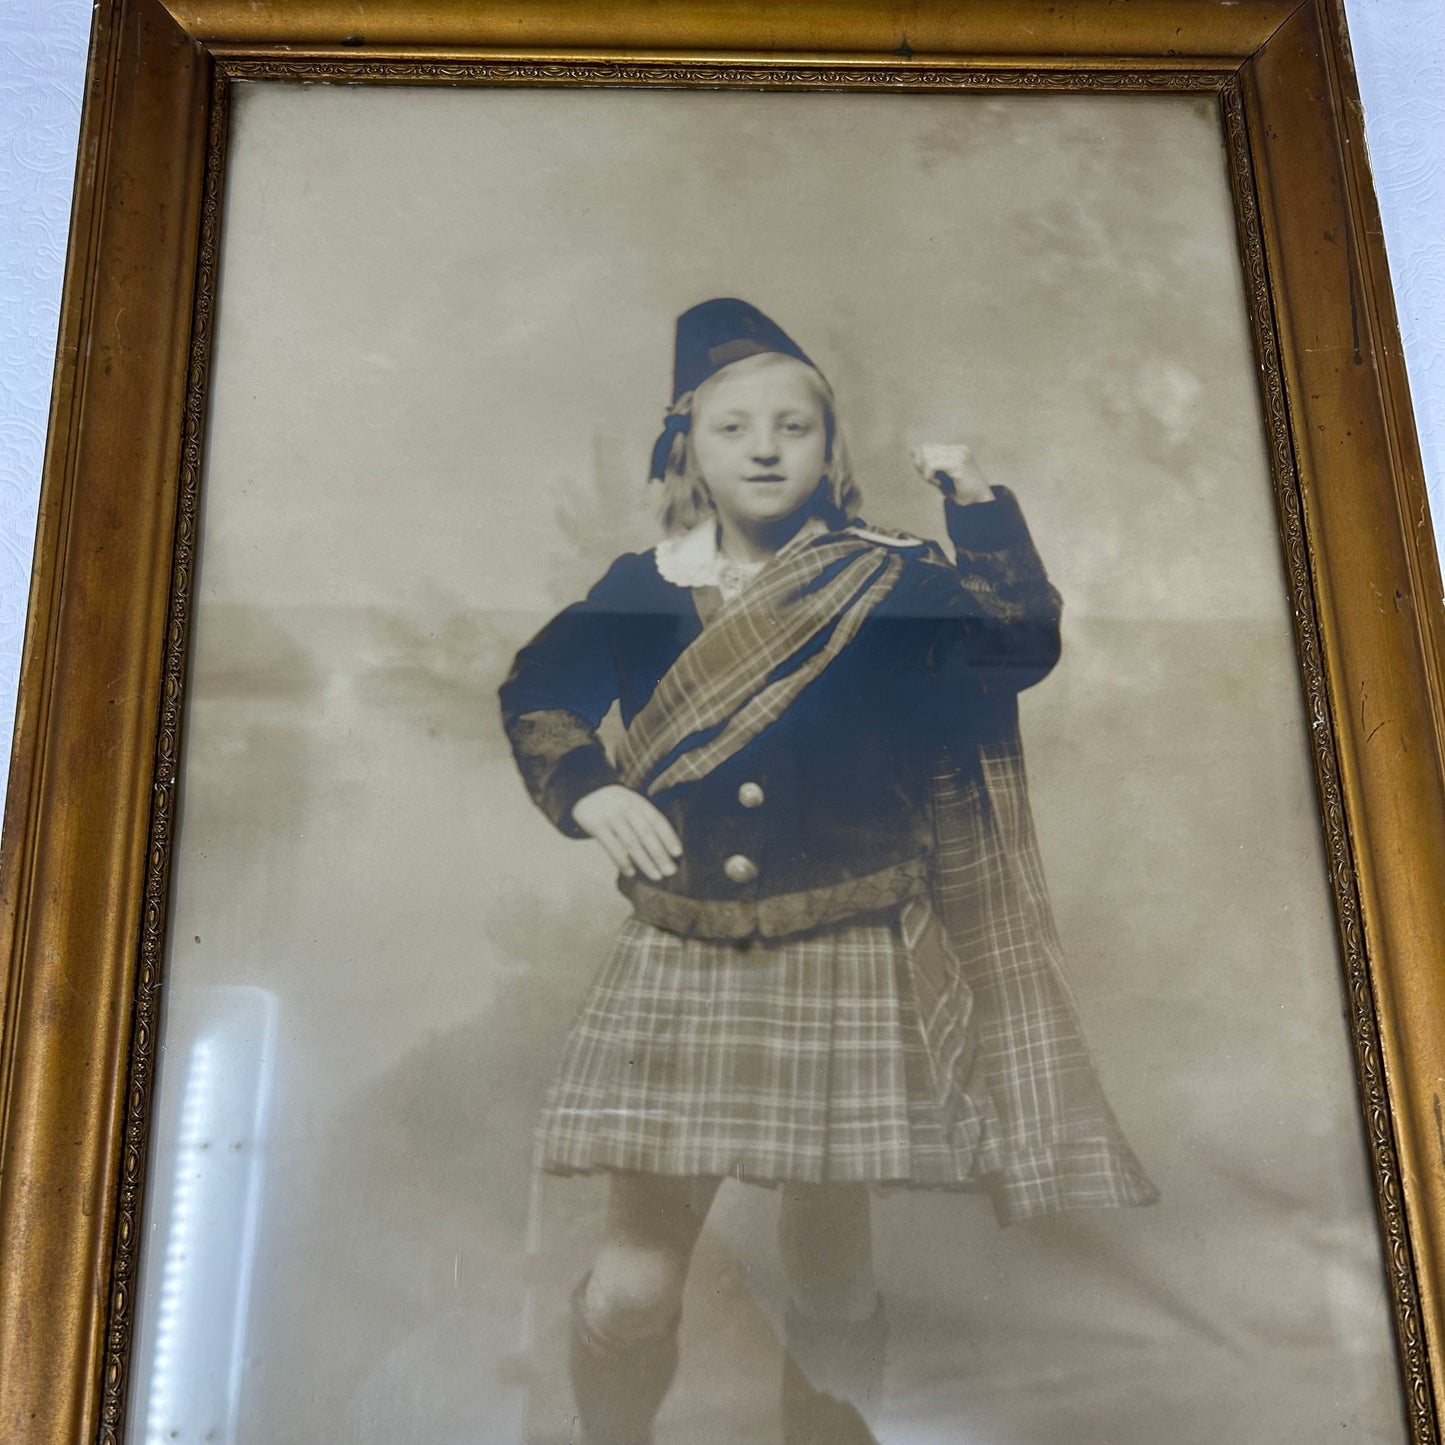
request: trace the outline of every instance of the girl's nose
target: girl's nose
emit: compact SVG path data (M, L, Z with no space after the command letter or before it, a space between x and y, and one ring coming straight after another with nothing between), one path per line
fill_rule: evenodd
M769 464L776 463L779 458L779 449L774 439L769 438L758 441L752 448L752 458L755 463L762 464Z

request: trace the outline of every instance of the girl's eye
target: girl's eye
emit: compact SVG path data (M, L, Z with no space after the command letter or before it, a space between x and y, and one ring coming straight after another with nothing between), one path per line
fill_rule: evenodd
M799 435L804 434L811 429L806 422L795 422L784 423L784 431L791 435Z

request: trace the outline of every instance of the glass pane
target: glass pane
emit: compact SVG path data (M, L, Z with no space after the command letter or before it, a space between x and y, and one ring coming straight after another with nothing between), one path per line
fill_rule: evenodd
M664 1386L672 1283L657 1236L690 1217L655 1177L717 1154L715 1108L761 1107L725 1158L784 1187L727 1180L690 1259L678 1370L656 1422L659 1443L819 1438L1021 1445L1406 1438L1394 1357L1217 109L1205 98L437 90L238 86L233 118L167 994L131 1419L138 1441L555 1442ZM607 1177L535 1171L537 1125L576 1021L631 909L598 842L564 836L530 801L499 718L497 693L520 646L632 551L657 603L622 608L617 657L574 651L562 678L654 674L764 594L782 531L724 511L724 576L710 523L680 583L656 571L657 491L645 478L673 381L675 318L707 298L743 298L781 326L832 387L788 402L810 426L835 414L870 524L946 543L944 503L909 460L912 447L967 444L986 481L1012 490L1064 606L1061 661L1018 699L1039 860L981 769L975 710L1012 698L988 650L1025 556L993 498L961 507L959 568L896 539L836 543L950 581L938 616L896 603L899 647L839 653L733 756L771 759L735 812L677 812L685 857L766 865L762 877L683 880L705 902L808 896L746 918L787 938L681 943L649 893L650 984L635 927L596 1047L608 1076L579 1148L620 1108L649 1179L606 1218ZM1000 1230L987 1197L938 1187L923 1137L944 1118L975 1180L1009 1126L1008 1086L1038 1102L1059 1079L1032 1055L1026 1005L1011 1075L965 1068L993 1007L949 943L921 973L925 935L897 832L919 818L922 746L911 651L921 618L951 640L928 679L947 684L970 817L1008 839L995 863L1033 902L974 948L996 980L1016 943L1048 962L1053 921L1098 1078L1161 1200L1151 1208L1084 1209ZM748 331L734 309L698 353L704 387L723 373L784 379L735 408L760 426L800 372L711 355ZM612 1289L584 1306L608 1342L576 1406L567 1360L570 1297L594 1262ZM735 722L781 664L763 641L736 652L741 691L703 729ZM757 498L787 491L795 437L779 431L749 450ZM932 977L965 1055L949 1055L914 1017ZM886 885L844 906L840 880L883 871ZM820 697L807 743L767 748ZM891 605L862 590L860 649ZM845 615L840 603L809 620L804 653ZM627 1224L643 1260L597 1254ZM869 1318L868 1238L887 1320ZM715 702L716 646L691 696Z

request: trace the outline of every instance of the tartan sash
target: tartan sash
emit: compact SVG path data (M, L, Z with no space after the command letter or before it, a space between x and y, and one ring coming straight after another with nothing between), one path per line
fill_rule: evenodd
M999 1220L1003 1225L1074 1210L1148 1205L1159 1193L1133 1152L1104 1094L1078 1012L1052 912L1029 802L1023 752L1016 732L983 744L978 775L963 773L945 753L937 759L931 785L935 843L931 900L950 946L946 958L922 949L909 958L931 1055L946 1061L975 1050L996 1109L996 1156L986 1178ZM943 1109L968 1124L967 1100L956 1089L946 1092Z
M778 720L799 696L853 640L866 619L896 585L905 564L899 550L847 532L828 533L771 558L741 596L730 601L674 662L627 730L617 756L618 769L626 785L650 796L705 776Z

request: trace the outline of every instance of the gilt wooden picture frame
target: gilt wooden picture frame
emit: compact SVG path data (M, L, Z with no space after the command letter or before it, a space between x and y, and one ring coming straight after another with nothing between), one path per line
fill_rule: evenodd
M794 752L764 769L770 723L697 772L748 760L737 818L698 820L636 761L642 703L593 746L682 830L682 859L712 857L727 881L682 885L623 849L625 906L534 720L552 707L534 679L567 654L548 615L660 616L675 591L705 641L775 572L707 571L656 544L646 462L664 411L653 477L690 479L719 390L753 356L806 369L835 507L778 558L861 547L897 596L962 572L974 638L1063 594L1062 660L1015 684L1039 835L1006 848L1050 880L1026 927L1060 956L1121 1132L1111 1202L1160 1207L992 1234L980 1208L893 1165L853 1178L826 1161L769 1174L753 1151L672 1173L728 1177L692 1266L679 1377L657 1420L658 1440L801 1439L773 1385L876 1439L1244 1439L1438 1440L1441 1416L1445 875L1440 584L1341 14L1326 0L930 4L352 5L117 0L97 8L4 841L5 988L0 1219L0 1417L20 1441L309 1438L610 1439L566 1350L568 1291L604 1228L603 1181L530 1174L535 1114L578 1010L604 1049L623 1026L586 987L625 912L742 970L871 927L927 998L914 902L892 861L848 864L849 905L812 863L826 829ZM878 1183L871 1244L892 1338L868 1335L849 1382L807 1363L787 1222L814 1182ZM699 531L727 562L730 518L718 470ZM999 764L986 738L973 785L1000 829ZM648 578L644 601L597 584L619 552ZM201 1347L184 1311L208 1293L226 1319ZM867 701L856 682L821 734L831 748ZM787 440L742 481L787 488ZM857 760L836 769L839 809L864 789ZM819 1107L840 1109L836 1034ZM1052 582L1018 594L1035 543ZM782 1274L767 1242L775 1208L784 1212ZM845 498L839 435L863 501ZM790 844L778 813L814 819Z

